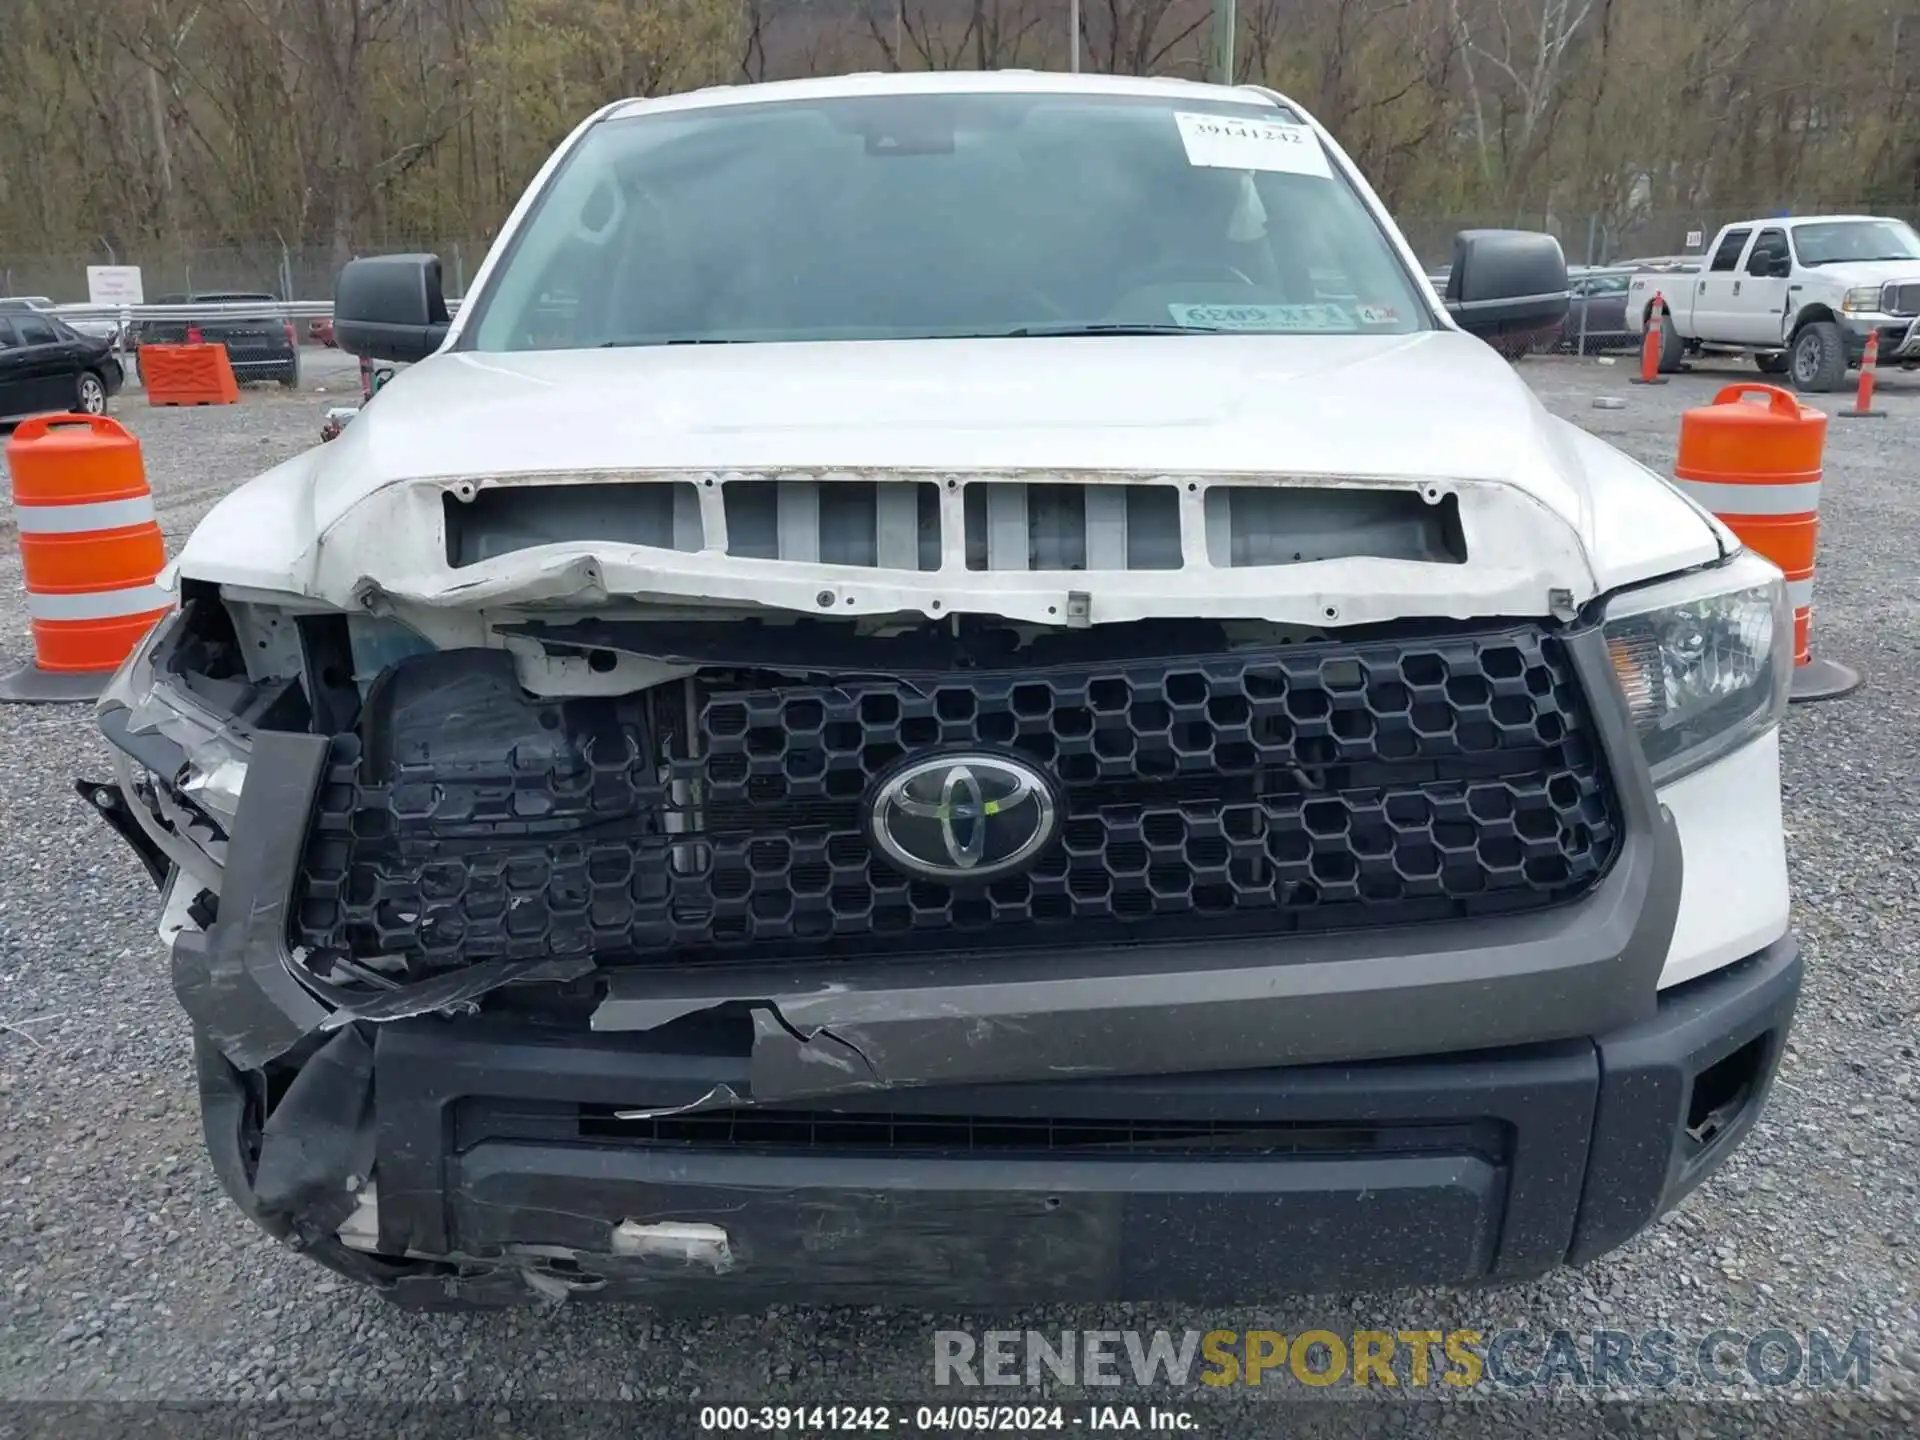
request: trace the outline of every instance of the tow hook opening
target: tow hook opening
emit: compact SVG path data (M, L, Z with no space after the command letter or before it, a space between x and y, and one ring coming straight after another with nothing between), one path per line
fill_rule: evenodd
M1756 1097L1773 1032L1768 1032L1754 1038L1698 1074L1693 1083L1684 1127L1695 1155L1703 1154L1732 1129Z

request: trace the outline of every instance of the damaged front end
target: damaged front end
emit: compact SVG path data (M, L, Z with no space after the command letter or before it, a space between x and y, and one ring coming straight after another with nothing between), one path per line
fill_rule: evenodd
M227 1190L269 1232L411 1304L490 1303L590 1293L668 1300L812 1290L849 1299L910 1287L928 1299L1130 1292L1112 1258L1122 1232L1150 1210L1264 1203L1271 1193L1191 1157L1214 1151L1301 1192L1307 1231L1390 1210L1433 1243L1378 1282L1536 1270L1565 1256L1568 1234L1494 1247L1511 1166L1497 1120L1531 1081L1455 1124L1392 1078L1405 1059L1554 1044L1648 1020L1678 903L1680 861L1583 590L1534 583L1517 564L1480 570L1412 619L1375 615L1418 572L1466 575L1479 501L1437 488L1359 507L1376 525L1320 537L1309 561L1255 543L1261 510L1175 499L1171 534L1216 547L1219 569L1139 593L1052 572L1042 506L1019 501L1027 580L1005 575L998 506L928 496L922 574L883 567L888 501L869 490L868 560L824 564L836 499L794 502L662 501L659 527L590 562L601 592L641 565L672 594L534 592L564 571L587 494L546 506L433 490L447 574L437 590L398 573L309 599L183 580L180 608L151 634L99 703L116 770L85 793L159 883L176 993L194 1023L209 1145ZM696 577L672 540L676 519L766 528L767 554ZM745 577L861 564L886 576L753 606ZM1073 511L1082 547L1152 561L1148 528L1099 530L1104 499ZM1385 1088L1345 1111L1297 1080L1331 1065ZM1303 580L1314 559L1399 579L1359 597ZM1535 602L1510 618L1456 619L1478 588ZM1267 1267L1313 1280L1315 1245L1301 1241ZM984 546L942 562L944 515ZM1231 1280L1195 1258L1197 1295ZM1269 605L1255 577L1295 569ZM396 491L386 521L426 502ZM988 610L994 581L1018 617Z

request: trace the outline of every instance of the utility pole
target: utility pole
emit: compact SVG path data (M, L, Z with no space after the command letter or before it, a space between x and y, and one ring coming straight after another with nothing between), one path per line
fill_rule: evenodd
M1213 0L1212 9L1213 17L1210 76L1214 83L1229 85L1234 83L1234 45L1237 26L1237 0Z
M1070 0L1070 41L1071 69L1073 73L1080 73L1080 34L1081 0Z

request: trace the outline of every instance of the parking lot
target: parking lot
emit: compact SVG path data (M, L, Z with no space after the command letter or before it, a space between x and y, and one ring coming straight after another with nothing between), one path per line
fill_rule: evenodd
M84 707L0 708L0 714L0 1398L530 1399L665 1396L738 1400L806 1393L842 1400L926 1392L935 1328L1390 1330L1607 1329L1871 1331L1874 1388L1911 1427L1920 1408L1920 836L1913 819L1920 771L1920 551L1920 374L1882 376L1883 420L1832 422L1828 443L1814 648L1865 670L1868 688L1839 703L1794 708L1783 743L1788 843L1809 980L1783 1076L1758 1130L1723 1171L1651 1231L1603 1262L1519 1289L1305 1297L1231 1314L1132 1308L950 1318L915 1309L817 1310L706 1319L665 1318L635 1309L577 1307L473 1317L406 1315L276 1247L228 1202L203 1158L187 1028L152 932L153 896L133 860L74 795L73 776L106 773L106 751ZM235 408L150 410L136 392L120 399L117 414L140 438L171 554L212 502L244 478L315 443L324 410L358 393L351 357L310 349L301 393L252 388ZM1633 363L1529 357L1518 368L1548 406L1663 472L1671 465L1680 413L1753 368L1709 362L1653 390L1628 385ZM12 524L0 513L0 669L24 658L28 640Z

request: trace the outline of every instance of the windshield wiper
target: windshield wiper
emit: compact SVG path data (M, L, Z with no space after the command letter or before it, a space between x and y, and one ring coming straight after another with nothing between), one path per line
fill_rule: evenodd
M928 339L1046 338L1080 336L1217 334L1230 332L1222 327L1186 325L1171 323L1111 323L1107 324L1073 324L1029 326L1008 330L950 334L943 333L889 338ZM701 336L670 336L610 340L600 343L599 348L629 348L658 346L747 344L756 342L733 337Z
M662 338L617 339L601 342L599 348L635 348L653 346L715 345L754 343L727 337L693 336L673 336Z

